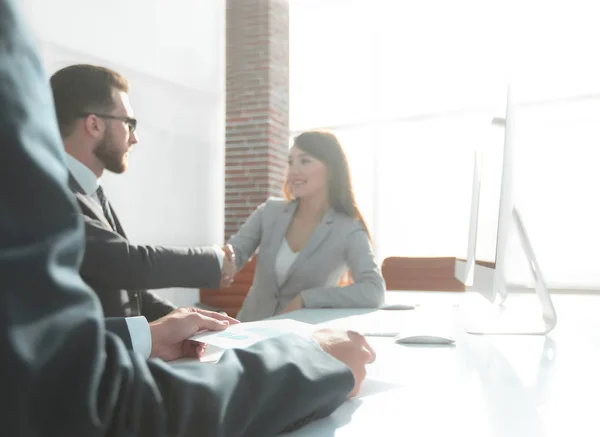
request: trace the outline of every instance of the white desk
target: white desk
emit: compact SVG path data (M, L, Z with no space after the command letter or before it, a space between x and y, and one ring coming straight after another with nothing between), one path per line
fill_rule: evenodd
M423 309L430 315L437 314L450 321L456 340L456 346L407 346L395 344L391 338L368 338L377 353L377 361L368 367L368 373L358 397L345 403L332 416L312 423L288 436L342 437L351 436L400 436L529 437L600 436L600 295L552 295L558 314L558 327L546 337L510 336L475 336L464 333L462 328L463 312L476 298L475 293L391 292L388 297L389 302L418 302L422 306L412 314L404 311L324 310L302 310L291 313L286 317L319 325L344 326L344 317L350 328L355 328L358 320L356 313L367 313L362 317L382 316L385 326L397 320L400 325ZM535 296L523 296L525 302Z

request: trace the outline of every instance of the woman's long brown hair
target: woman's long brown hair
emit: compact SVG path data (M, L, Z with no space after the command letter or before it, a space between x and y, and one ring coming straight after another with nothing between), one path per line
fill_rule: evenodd
M356 203L347 158L337 137L333 133L322 131L308 131L297 136L294 140L294 146L325 164L328 172L328 197L330 205L336 212L344 214L358 220L364 228L371 239L370 234L363 217ZM283 192L286 199L293 200L289 183L289 174L284 185Z

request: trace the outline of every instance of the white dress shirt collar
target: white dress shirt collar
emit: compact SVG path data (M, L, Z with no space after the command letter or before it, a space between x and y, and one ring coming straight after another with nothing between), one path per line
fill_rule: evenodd
M70 155L66 153L66 161L68 169L75 180L83 190L86 195L90 195L95 193L100 184L100 179L86 166Z

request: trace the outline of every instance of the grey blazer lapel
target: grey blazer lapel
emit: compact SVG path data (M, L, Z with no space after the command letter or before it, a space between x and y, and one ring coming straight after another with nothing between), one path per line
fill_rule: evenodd
M277 254L280 248L286 233L295 213L297 206L297 202L294 201L289 203L281 214L279 214L275 221L274 225L267 244L268 254L262 254L269 259L269 265L274 265Z
M321 222L313 232L310 237L305 247L300 252L288 271L286 278L281 287L283 287L287 281L291 276L305 260L309 258L311 254L319 248L331 231L331 227L333 223L335 215L333 208L329 208L329 209L324 216Z

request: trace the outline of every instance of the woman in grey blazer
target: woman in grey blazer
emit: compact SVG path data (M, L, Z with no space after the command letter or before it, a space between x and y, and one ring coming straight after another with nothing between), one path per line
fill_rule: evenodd
M378 307L383 303L385 286L380 270L375 260L368 231L354 198L347 160L338 140L332 133L312 131L303 133L296 138L290 153L287 179L284 186L285 199L271 198L256 209L247 221L229 241L233 249L239 270L258 249L258 257L253 284L237 317L243 321L257 320L304 307L316 308L333 307ZM348 270L354 283L340 287L340 280Z

